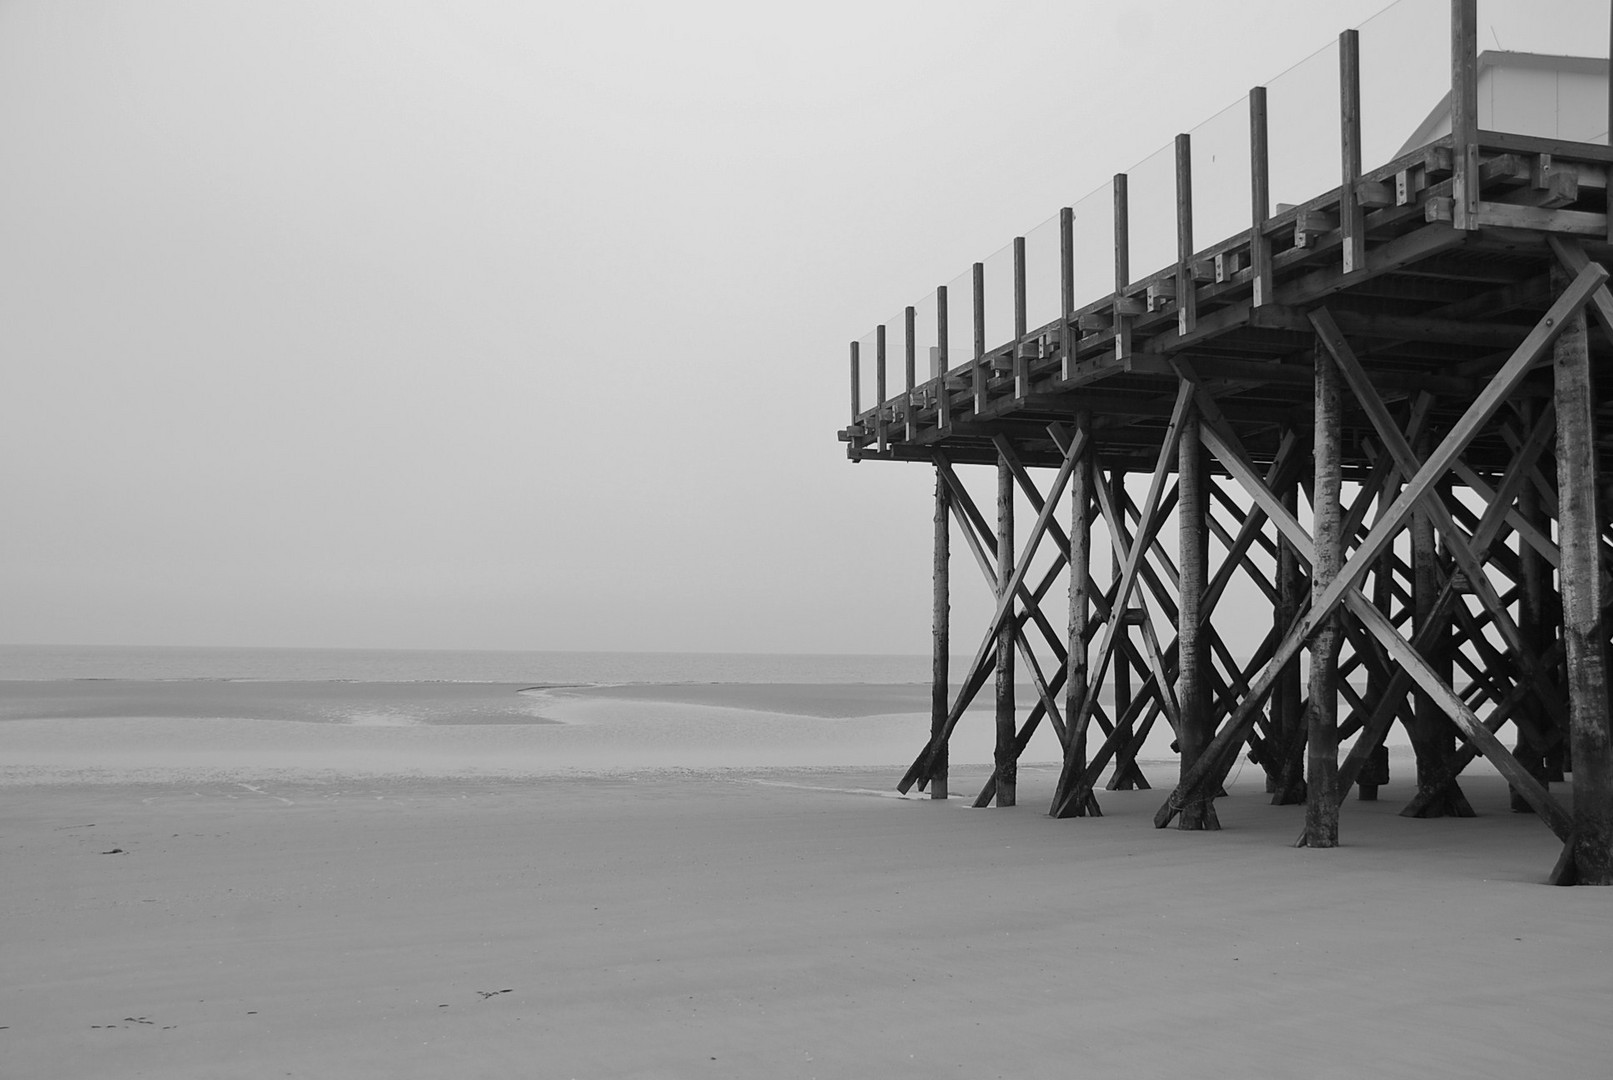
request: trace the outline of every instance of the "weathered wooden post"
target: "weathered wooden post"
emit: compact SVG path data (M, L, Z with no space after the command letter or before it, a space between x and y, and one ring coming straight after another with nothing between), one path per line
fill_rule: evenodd
M1072 207L1062 207L1059 215L1061 277L1060 300L1061 321L1059 342L1061 351L1061 379L1070 379L1074 377L1077 332L1074 323L1075 300L1074 277L1074 245L1073 230L1074 212Z
M1129 259L1129 198L1127 173L1118 173L1112 179L1113 207L1113 234L1115 289L1114 320L1114 357L1120 360L1130 355L1132 350L1132 326L1134 314L1123 294L1130 282Z
M1364 213L1356 190L1362 171L1362 149L1359 32L1352 29L1343 32L1339 39L1341 158L1340 222L1343 239L1342 252L1342 270L1347 274L1365 268L1365 236Z
M1273 794L1272 805L1295 805L1305 800L1304 755L1306 728L1299 661L1297 656L1278 672L1272 699L1272 720L1277 734L1276 759L1268 769L1269 791ZM1289 539L1280 533L1278 538L1277 591L1274 619L1279 637L1285 635L1298 617L1307 586L1297 550ZM1297 518L1299 478L1294 472L1279 478L1278 495L1284 508Z
M984 412L988 398L986 361L984 270L983 263L975 262L972 268L973 332L973 359L972 382L974 413L978 416Z
M1131 706L1133 698L1132 681L1132 666L1129 656L1130 625L1125 621L1123 608L1118 606L1110 614L1110 619L1118 621L1110 666L1113 672L1115 714L1122 717ZM1133 756L1127 749L1123 748L1116 752L1114 768L1107 786L1107 790L1131 790L1147 787ZM1125 522L1128 504L1125 481L1126 470L1117 466L1110 473L1111 498L1118 522ZM1119 553L1111 545L1110 560L1110 580L1116 582L1121 578L1122 568Z
M1026 242L1023 236L1014 237L1012 248L1013 260L1013 307L1014 339L1012 365L1013 388L1014 398L1022 400L1029 392L1029 360L1025 348L1025 339L1027 331L1026 264Z
M1005 620L998 634L996 670L996 735L995 754L997 807L1010 807L1016 804L1017 760L1015 710L1015 651L1016 621L1011 618ZM1010 592L1015 562L1014 509L1014 475L1007 458L999 453L998 469L997 596L999 605L1014 602Z
M949 711L950 593L949 571L951 492L938 467L935 478L935 507L933 527L932 679L931 726L932 740L939 743L933 761L930 784L931 798L945 800L948 796L948 748L945 738L945 726Z
M1597 506L1595 400L1583 308L1570 316L1554 346L1553 363L1557 425L1557 460L1563 627L1567 658L1573 794L1572 871L1557 878L1582 884L1613 885L1613 746L1610 740L1605 651L1609 635L1601 617L1604 600L1603 570L1600 564L1601 520ZM1558 291L1568 283L1560 270L1553 273Z
M1390 782L1388 748L1379 744L1371 753L1357 775L1358 798L1362 801L1377 801L1379 787ZM1377 561L1372 571L1373 579L1371 601L1375 607L1387 617L1392 619L1392 606L1394 593L1392 576L1395 559L1392 551L1386 551ZM1390 675L1386 668L1374 665L1369 673L1366 700L1366 714L1362 718L1363 727L1369 722L1371 713L1389 691ZM1380 506L1387 506L1392 500L1397 484L1380 493Z
M1133 314L1124 293L1130 283L1129 204L1129 179L1126 173L1116 173L1112 180L1112 215L1114 286L1114 356L1118 359L1131 355ZM1124 604L1109 612L1109 618L1118 622L1111 664L1113 675L1115 712L1117 717L1124 715L1131 703L1131 666L1128 654L1130 632L1124 620ZM1137 787L1140 773L1131 754L1124 749L1116 752L1114 769L1107 786L1109 790L1131 790ZM1109 479L1112 500L1119 523L1124 523L1127 503L1124 468L1116 466ZM1111 545L1110 562L1112 581L1118 581L1121 574L1120 557Z
M1256 86L1249 91L1251 160L1251 212L1250 257L1252 280L1252 305L1258 308L1272 301L1272 269L1270 241L1263 230L1270 213L1269 154L1267 92L1264 86Z
M860 357L860 342L853 340L850 344L850 398L852 419L854 423L861 416Z
M1095 471L1092 451L1089 446L1071 474L1069 493L1070 498L1068 617L1065 716L1072 719L1078 715L1088 691L1088 654L1087 643L1091 602L1089 598L1092 507ZM1087 766L1086 732L1070 733L1074 742L1066 750L1065 771L1075 773ZM1074 816L1102 816L1096 797L1089 793L1074 809ZM1092 423L1091 412L1081 411L1076 414L1076 432L1090 432Z
M904 311L905 349L905 388L910 397L916 386L916 307L909 305Z
M948 288L944 284L936 288L937 340L936 352L937 408L937 428L944 432L951 427L951 407L947 381L949 360Z
M886 328L885 324L879 324L876 329L876 429L879 451L884 452L887 447L887 419L885 403L888 397L887 382L887 361Z
M1535 663L1545 669L1545 656L1554 637L1551 598L1553 590L1550 565L1531 543L1519 542L1519 630ZM1549 747L1531 742L1520 724L1514 755L1543 784L1547 786L1553 777L1547 766ZM1523 483L1518 496L1518 513L1525 521L1549 535L1551 522L1544 512L1539 490L1531 483ZM1555 731L1551 716L1535 693L1530 693L1518 708L1536 731L1556 735L1560 740L1568 733ZM1520 402L1519 413L1525 438L1540 421L1540 412L1531 401ZM1513 812L1532 813L1533 809L1517 788L1510 788L1510 804Z
M919 432L916 393L916 307L909 305L904 311L905 355L905 389L903 411L905 426L905 439L910 442L917 440Z
M1323 616L1312 636L1307 738L1306 817L1301 847L1329 848L1338 846L1338 788L1337 665L1340 637L1339 614L1335 611ZM1312 571L1313 597L1327 590L1338 576L1343 562L1341 495L1342 468L1341 375L1330 354L1319 344L1315 351L1314 488L1314 557Z
M1411 527L1414 624L1417 635L1433 634L1423 654L1430 667L1447 685L1452 681L1453 665L1449 617L1435 608L1447 569L1439 557L1433 517L1422 505L1413 511ZM1429 796L1455 753L1455 731L1443 707L1425 691L1418 691L1414 700L1412 739L1416 755L1419 794ZM1415 815L1421 817L1474 816L1474 812L1456 781L1451 781ZM1425 460L1434 445L1431 431L1425 426L1418 436L1416 449L1418 457ZM1427 497L1439 498L1440 485L1436 485Z
M1479 173L1477 63L1477 0L1452 0L1450 57L1452 68L1450 101L1452 124L1453 179L1452 184L1453 224L1456 229L1474 229L1479 199Z
M1096 450L1090 441L1071 475L1069 490L1070 512L1068 565L1069 569L1065 715L1067 722L1073 724L1081 709L1089 687L1087 640L1090 626L1091 530ZM1060 210L1060 289L1062 377L1072 378L1076 352L1073 208L1065 207ZM1073 742L1066 750L1065 773L1076 773L1087 765L1086 731L1069 733ZM1074 807L1074 816L1102 816L1097 800L1091 793ZM1092 413L1083 410L1075 415L1076 436L1092 433Z
M1184 334L1191 332L1196 326L1196 284L1191 260L1194 252L1193 237L1193 203L1190 134L1177 134L1175 141L1175 173L1177 241L1176 296L1178 311L1178 331Z
M1180 771L1183 778L1199 759L1213 732L1208 677L1208 654L1203 623L1203 601L1207 576L1208 550L1208 479L1206 451L1200 437L1200 419L1196 409L1190 409L1183 421L1178 438L1178 513L1179 529L1178 679ZM1220 827L1212 798L1207 795L1182 805L1177 828L1184 830L1214 830Z
M1413 626L1417 635L1425 636L1437 632L1429 627L1435 615L1435 603L1439 590L1436 540L1431 517L1424 509L1413 510L1410 532L1412 569ZM1444 758L1438 754L1438 733L1444 714L1427 692L1419 689L1415 692L1411 735L1415 751L1418 789L1420 793L1426 793ZM1437 672L1444 647L1432 644L1424 650L1424 657ZM1426 457L1432 439L1425 430L1418 438L1416 448L1419 457ZM1420 816L1435 817L1444 815L1444 801L1441 797Z

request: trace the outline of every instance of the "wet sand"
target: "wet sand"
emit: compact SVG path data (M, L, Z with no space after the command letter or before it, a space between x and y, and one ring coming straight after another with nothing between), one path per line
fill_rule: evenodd
M92 783L73 777L71 746L56 746L56 765L0 773L0 1075L24 1077L772 1077L1132 1075L1219 1072L1255 1077L1600 1075L1613 1052L1613 890L1544 887L1558 845L1536 818L1507 812L1505 786L1491 774L1464 780L1478 819L1417 821L1395 815L1412 790L1402 761L1378 803L1346 805L1340 850L1295 850L1303 808L1268 806L1257 768L1242 769L1219 806L1223 832L1193 835L1150 827L1163 791L1102 793L1103 818L1056 822L1044 816L1057 769L1023 768L1018 808L984 810L892 794L901 766L808 768L674 766L598 773L479 775L454 766L388 772L373 748L421 732L486 735L485 754L564 725L408 728L190 720L192 739L264 735L228 770L102 766ZM352 770L332 769L319 742L256 773L238 763L269 751L274 732L352 735ZM973 794L986 770L958 767L953 790ZM31 730L22 720L0 725L0 755L13 756L6 732ZM104 737L119 720L79 722ZM147 734L174 720L124 726ZM409 762L443 749L420 743Z
M557 690L555 695L619 700L666 702L825 718L850 718L899 713L928 713L931 706L931 688L923 684L783 684L695 683L691 684L637 684L567 688ZM1034 701L1034 691L1027 687L1020 691L1022 701Z

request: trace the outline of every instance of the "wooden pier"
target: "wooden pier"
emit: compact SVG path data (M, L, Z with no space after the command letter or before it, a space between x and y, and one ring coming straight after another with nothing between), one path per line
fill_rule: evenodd
M1176 263L1138 281L1130 278L1127 237L1133 209L1124 174L1114 180L1114 292L1077 308L1071 210L1061 213L1061 316L1027 327L1024 241L1015 242L1013 339L987 345L981 263L968 298L936 293L940 376L916 381L914 308L906 311L904 384L887 394L885 327L874 357L852 346L852 421L840 434L852 460L927 462L935 471L933 730L898 787L948 794L948 736L989 679L996 681L996 769L975 804L1014 804L1017 757L1044 721L1057 733L1065 759L1050 812L1058 818L1101 814L1100 789L1145 786L1135 755L1158 720L1173 728L1181 769L1154 820L1159 827L1218 829L1215 797L1241 755L1261 764L1274 802L1306 804L1302 846L1336 846L1340 804L1352 787L1371 799L1388 777L1383 740L1398 719L1416 751L1417 789L1406 816L1471 815L1459 774L1478 755L1507 778L1517 809L1534 812L1564 843L1550 881L1613 885L1613 768L1606 673L1613 546L1603 475L1613 477L1613 427L1613 311L1610 147L1479 129L1476 0L1452 0L1450 133L1376 168L1362 169L1359 46L1354 30L1340 38L1340 184L1306 203L1271 212L1264 89L1249 94L1251 227L1208 248L1194 248L1190 138L1176 139ZM967 669L948 670L951 540L958 534L987 575L997 601ZM962 465L996 466L999 506L993 523L959 480ZM1226 620L1271 626L1252 658L1239 661L1224 639ZM973 316L973 356L948 356L948 300ZM1269 603L1269 614L1221 603L1240 577ZM1016 665L1037 696L1022 724L1015 709ZM878 402L859 402L862 363L877 365ZM1113 552L1100 566L1092 542L1100 520ZM1015 523L1016 488L1036 518ZM1572 798L1560 801L1549 785L1572 777Z

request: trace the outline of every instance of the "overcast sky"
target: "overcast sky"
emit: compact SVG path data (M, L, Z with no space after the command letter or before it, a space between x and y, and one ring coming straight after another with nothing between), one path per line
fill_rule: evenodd
M848 464L834 431L846 422L846 343L1377 11L1382 0L1158 0L1152 3L594 3L0 1L0 641L482 648L924 652L928 649L930 472L920 465ZM966 565L957 592L982 592Z

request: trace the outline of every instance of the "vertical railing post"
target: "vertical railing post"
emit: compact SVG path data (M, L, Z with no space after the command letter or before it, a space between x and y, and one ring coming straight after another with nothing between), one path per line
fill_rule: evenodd
M1126 291L1130 283L1129 206L1127 173L1117 173L1113 179L1114 295L1114 354L1117 361L1128 357L1132 351L1132 316L1121 311Z
M977 418L984 412L987 401L987 373L985 361L985 315L984 270L983 263L975 262L972 268L973 318L973 357L972 384L974 400L974 411Z
M907 305L904 312L905 350L905 389L910 395L916 387L916 307Z
M1252 88L1249 94L1251 161L1251 214L1250 259L1252 274L1252 305L1258 307L1272 302L1272 268L1270 239L1265 232L1265 224L1270 216L1270 197L1267 92L1264 86Z
M905 354L905 385L904 416L906 424L906 439L911 442L918 437L918 408L915 400L916 380L916 307L907 305L904 312Z
M935 377L937 390L937 425L943 432L951 426L951 405L947 379L949 367L948 287L942 284L936 288L937 336L937 352Z
M1360 60L1358 31L1351 29L1340 34L1339 45L1341 159L1340 220L1343 241L1342 270L1347 274L1365 268L1365 237L1364 214L1356 191L1362 169L1362 150Z
M1026 242L1024 236L1014 237L1013 245L1014 299L1014 340L1012 366L1015 399L1023 399L1029 391L1029 359L1025 351L1026 321Z
M1451 105L1453 153L1453 224L1456 229L1474 229L1479 197L1479 175L1477 65L1477 0L1451 0Z
M1176 297L1178 312L1178 332L1184 334L1191 332L1196 326L1196 286L1191 262L1194 251L1193 238L1191 151L1191 137L1187 134L1179 134L1175 141L1175 166L1177 249Z
M1061 378L1065 380L1073 378L1078 334L1074 325L1074 265L1073 208L1065 207L1060 209L1060 302L1061 324L1059 345L1061 349Z
M887 447L887 412L885 403L887 399L887 367L886 326L880 323L876 328L876 405L876 429L878 448L882 453Z
M860 343L855 340L850 343L850 379L851 411L853 422L861 416L860 359L859 353Z

